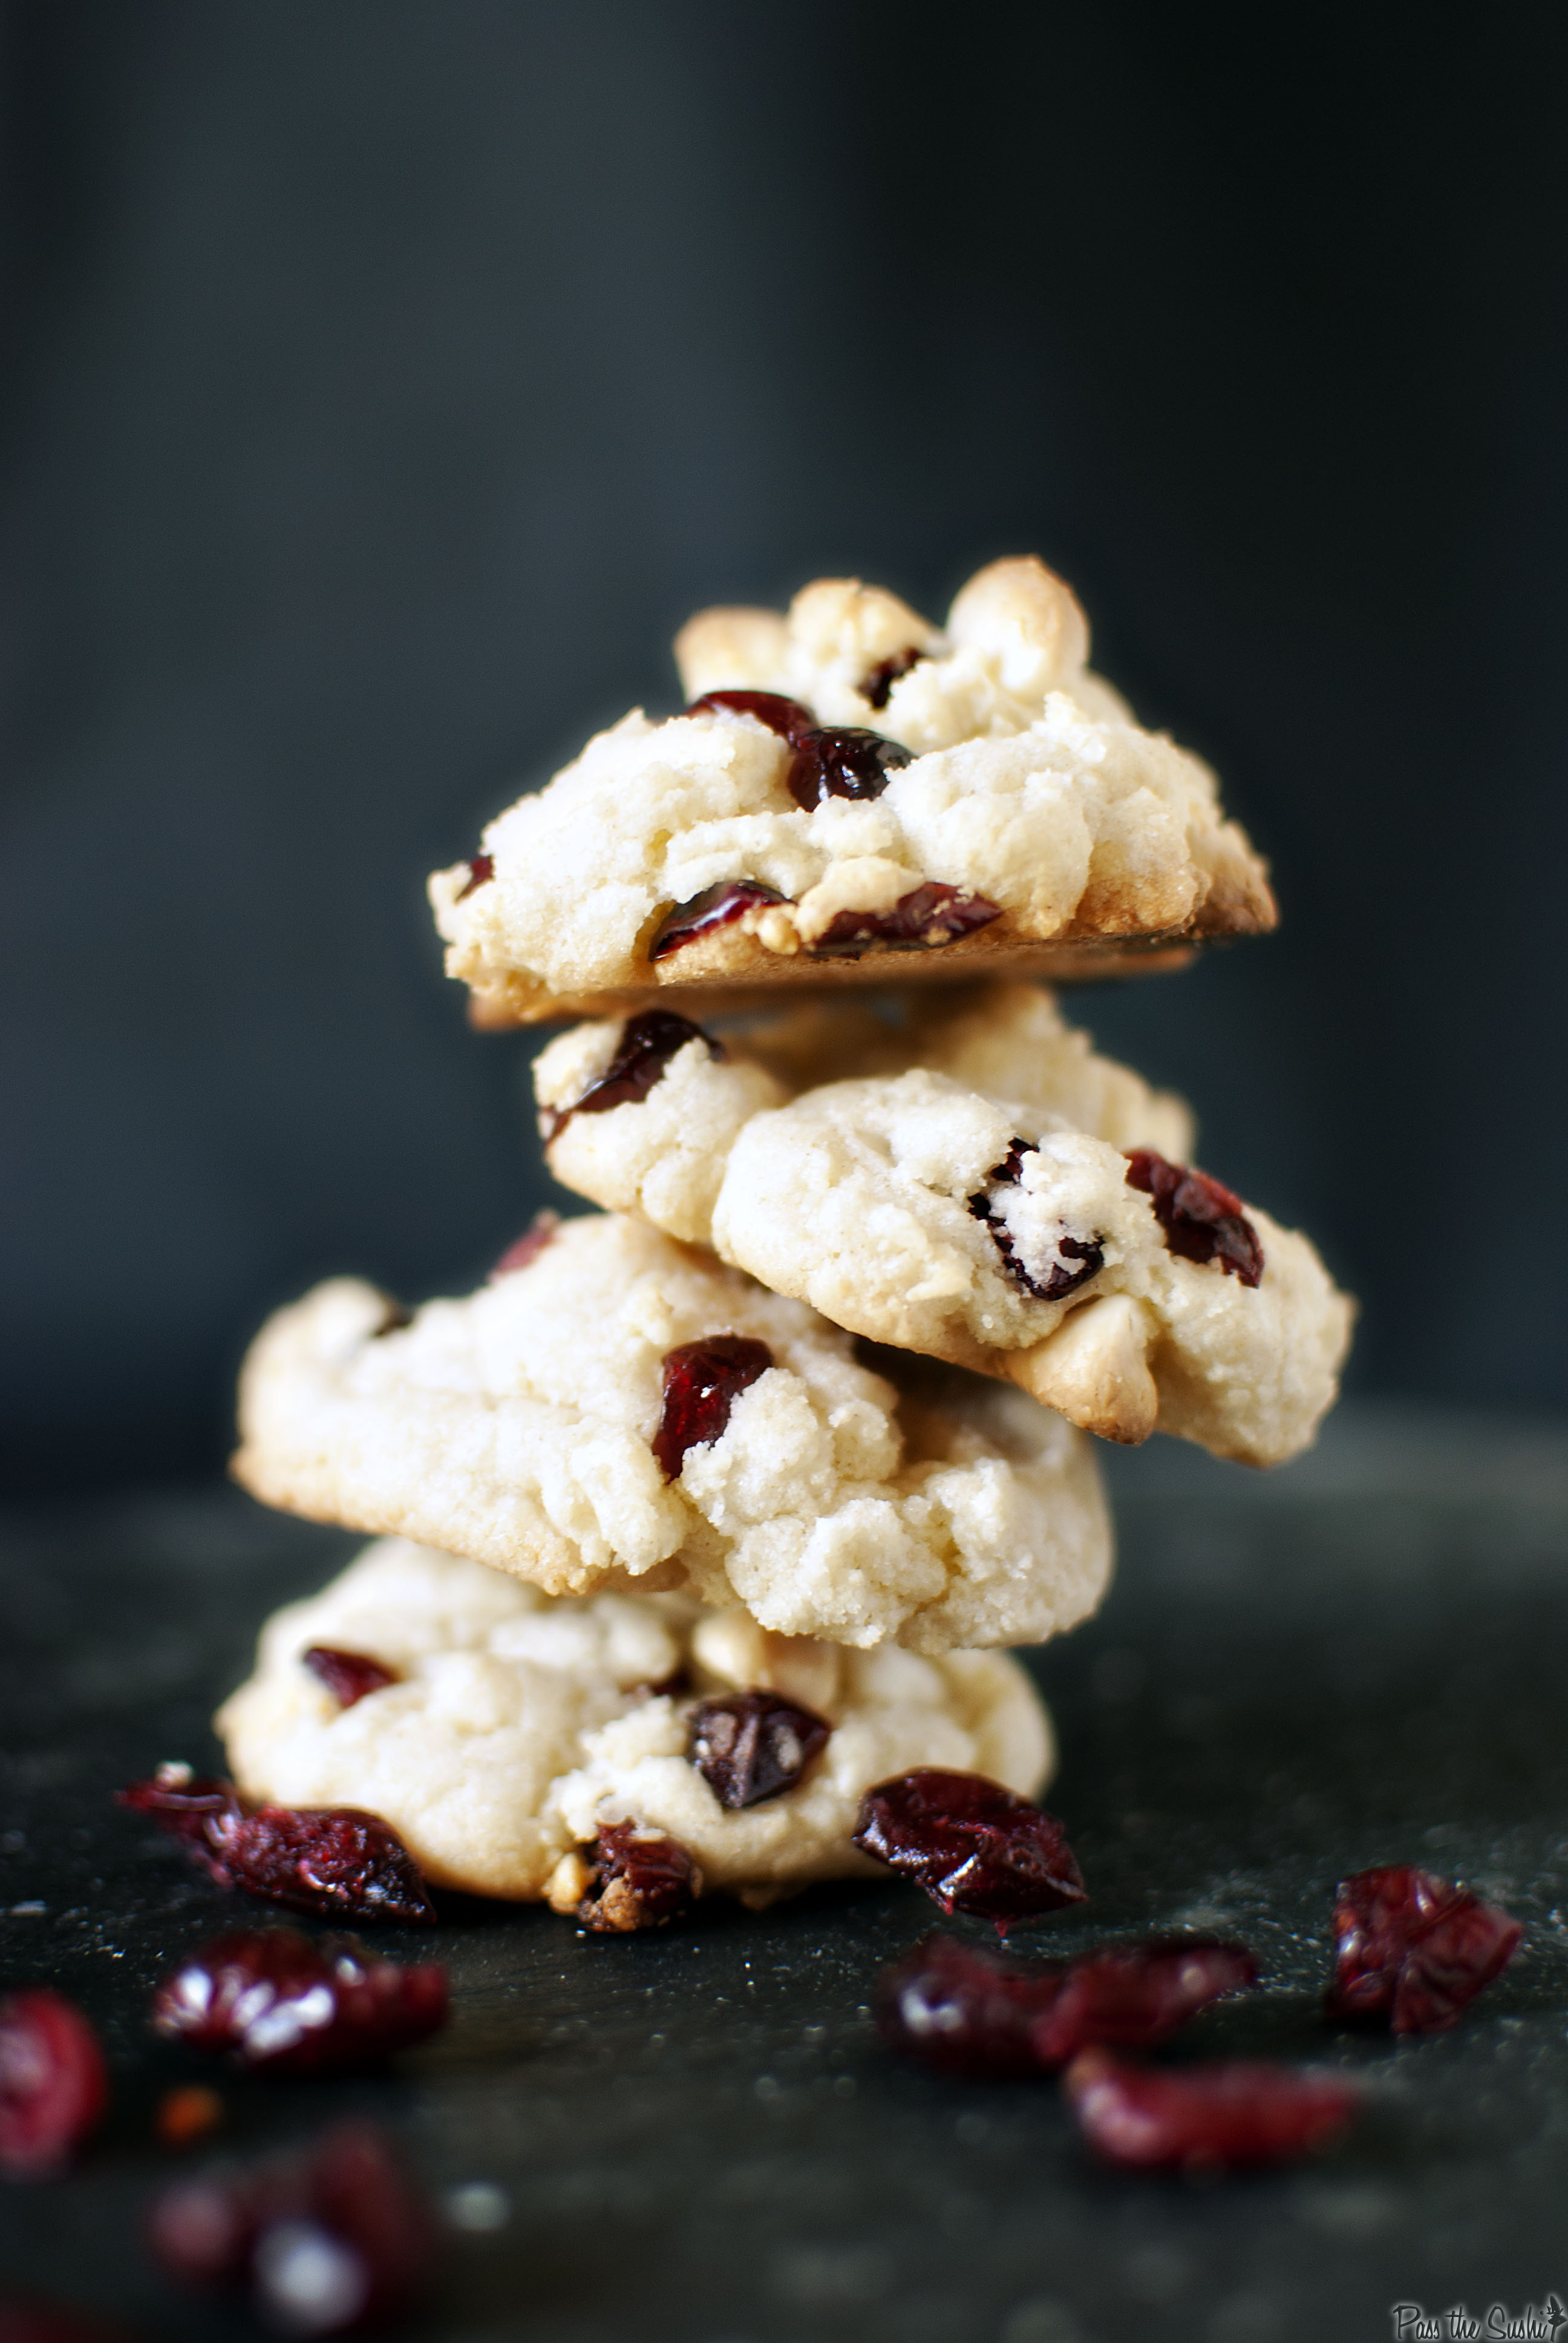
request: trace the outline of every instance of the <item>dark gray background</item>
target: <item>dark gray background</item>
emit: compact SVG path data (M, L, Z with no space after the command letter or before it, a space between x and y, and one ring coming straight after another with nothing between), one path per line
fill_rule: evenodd
M821 570L860 571L935 610L976 562L1038 548L1078 584L1109 673L1221 769L1230 803L1275 860L1286 926L1174 981L1083 999L1101 1039L1197 1095L1209 1167L1315 1234L1367 1304L1357 1371L1363 1387L1511 1404L1560 1402L1564 1383L1561 897L1563 849L1565 21L1559 12L826 5L560 5L21 0L5 10L6 370L0 428L5 809L4 1411L17 1483L41 1489L209 1468L224 1453L232 1365L263 1310L329 1269L364 1270L414 1295L467 1282L528 1218L543 1188L519 1098L525 1042L468 1036L421 903L425 870L470 850L482 819L634 700L674 704L668 638L702 601L776 598Z

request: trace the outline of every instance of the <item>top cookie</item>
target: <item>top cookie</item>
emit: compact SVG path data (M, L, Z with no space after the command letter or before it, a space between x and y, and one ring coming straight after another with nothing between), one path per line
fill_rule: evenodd
M1088 628L1070 590L1034 558L993 563L961 589L942 634L890 593L852 581L821 580L802 590L788 614L721 608L690 620L676 645L689 710L659 724L635 709L537 794L527 795L487 827L480 856L432 876L429 891L453 975L469 983L477 1022L504 1025L642 1005L669 991L715 1011L792 987L935 976L1082 973L1182 948L1191 938L1267 930L1277 918L1264 867L1238 826L1222 819L1214 776L1200 760L1136 724L1114 691L1087 668Z

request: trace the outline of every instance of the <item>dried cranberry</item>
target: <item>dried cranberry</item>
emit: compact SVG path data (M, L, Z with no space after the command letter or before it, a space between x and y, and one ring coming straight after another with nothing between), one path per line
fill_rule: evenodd
M422 2291L433 2259L434 2234L428 2213L379 2130L365 2123L337 2126L304 2156L178 2184L157 2197L150 2219L151 2242L162 2265L177 2278L204 2287L248 2285L254 2306L269 2323L297 2334L336 2334L367 2329L407 2310Z
M1034 1805L982 1775L939 1768L917 1768L872 1788L862 1801L853 1842L860 1850L918 1883L947 1914L961 1911L992 1920L1000 1933L1020 1918L1082 1902L1087 1892L1060 1823Z
M700 1027L673 1011L652 1008L625 1021L617 1049L607 1068L569 1108L550 1111L546 1143L557 1137L575 1115L602 1113L621 1105L644 1100L662 1077L674 1056L694 1040L704 1043L711 1058L722 1059L726 1053Z
M1236 1274L1246 1287L1258 1287L1265 1266L1262 1247L1238 1196L1206 1174L1172 1164L1151 1150L1130 1151L1127 1183L1151 1195L1169 1252L1202 1264L1218 1259L1224 1272Z
M676 907L658 929L648 950L650 962L663 959L701 937L739 920L750 908L780 903L787 900L778 890L758 880L721 881Z
M510 1245L496 1262L489 1274L488 1282L492 1284L527 1267L542 1253L554 1238L561 1224L560 1214L546 1208L538 1212L526 1232Z
M447 2012L447 1974L437 1963L404 1966L365 1952L352 1938L311 1939L289 1927L226 1934L191 1956L157 1989L151 2012L155 2031L204 2050L231 2050L243 2066L297 2074L377 2060L427 2038L445 2024Z
M480 887L491 881L494 877L494 861L490 855L482 853L467 860L469 877L456 899L458 902L465 900Z
M1073 1961L1066 1970L1059 1996L1035 2026L1032 2040L1039 2058L1049 2066L1063 2064L1091 2044L1128 2049L1148 2048L1162 2042L1207 2005L1230 1992L1258 1983L1258 1966L1252 1955L1240 1944L1211 1938L1177 1936L1106 1946Z
M14 2178L41 2177L62 2169L101 2119L107 2105L108 2088L105 2060L93 2027L70 2001L51 1988L37 1986L0 1998L0 2174Z
M1206 1938L1179 1937L1107 1946L1067 1963L1026 1964L937 1933L884 1975L878 1986L878 2023L885 2041L949 2072L979 2077L1024 2075L1060 2066L1091 2044L1146 2048L1164 2040L1212 1999L1257 1979L1257 1964L1243 1946Z
M687 1755L727 1809L739 1810L764 1802L790 1789L829 1738L832 1727L817 1714L777 1693L759 1687L705 1701L691 1714Z
M879 1977L873 2004L878 2028L888 2046L954 2075L982 2079L1027 2076L1040 2071L1031 2030L1060 1994L1064 1972L1060 1965L1021 1964L937 1932Z
M683 712L688 717L718 711L749 716L792 744L811 734L817 727L814 714L804 705L786 696L760 690L738 689L716 690L700 695Z
M1360 2101L1356 2086L1332 2077L1306 2074L1271 2062L1226 2061L1173 2069L1152 2069L1118 2059L1096 2047L1081 2053L1063 2076L1063 2087L1086 2138L1105 2159L1126 2167L1233 2168L1287 2161L1327 2144L1347 2127Z
M267 1805L248 1811L229 1782L195 1777L179 1780L160 1777L133 1785L117 1795L120 1805L154 1816L221 1885L238 1887L265 1899L321 1916L407 1922L434 1922L435 1912L417 1868L396 1833L374 1815L351 1808L295 1809Z
M662 1363L662 1410L651 1448L667 1481L678 1478L688 1451L717 1441L726 1429L734 1400L775 1364L769 1345L759 1340L728 1333L678 1347L666 1354Z
M1348 1878L1339 1887L1334 1911L1335 1973L1325 2001L1330 2014L1338 2018L1388 2017L1395 2034L1445 2031L1470 2001L1502 1972L1520 1942L1523 1928L1505 1910L1412 1865L1376 1867Z
M910 751L874 731L862 728L815 728L795 739L795 752L786 775L786 785L798 805L808 811L833 798L866 799L881 796L893 772L911 763Z
M970 1213L985 1222L1000 1255L1005 1272L1028 1294L1050 1302L1067 1298L1096 1275L1104 1265L1103 1241L1097 1237L1081 1239L1063 1233L1054 1242L1055 1258L1042 1283L1033 1272L1045 1268L1043 1262L1036 1262L1032 1271L1018 1254L1015 1240L991 1190L1000 1186L1018 1186L1021 1180L1023 1156L1036 1151L1025 1139L1014 1138L1007 1156L987 1174L988 1188L968 1198Z
M332 1647L314 1646L304 1651L302 1660L335 1696L342 1708L347 1709L370 1694L399 1682L397 1673L370 1656Z
M687 1908L700 1892L702 1875L689 1853L678 1842L630 1823L600 1825L593 1857L594 1882L578 1907L578 1917L584 1926L601 1933L627 1933L663 1925Z
M860 695L878 711L886 708L894 684L927 658L928 654L918 649L911 648L877 662L862 679L859 688Z
M846 910L838 913L811 948L817 957L856 959L877 945L900 952L937 949L987 925L1001 915L1001 907L985 897L940 882L923 882L883 911Z

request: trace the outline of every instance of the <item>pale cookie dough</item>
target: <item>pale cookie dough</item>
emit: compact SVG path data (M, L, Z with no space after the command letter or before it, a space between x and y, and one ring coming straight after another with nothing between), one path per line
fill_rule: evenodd
M686 1596L614 1594L562 1600L472 1562L393 1538L372 1544L317 1596L286 1606L263 1629L255 1672L215 1719L236 1784L248 1797L296 1805L354 1805L387 1820L433 1883L495 1896L541 1899L602 1822L634 1821L678 1839L697 1859L706 1889L730 1889L755 1902L815 1879L876 1870L849 1843L861 1796L873 1784L919 1765L977 1770L1033 1796L1050 1775L1054 1755L1049 1721L1022 1668L1000 1653L958 1651L930 1660L891 1648L864 1653L768 1634L741 1613L707 1610ZM687 1756L689 1717L699 1697L763 1685L809 1705L834 1727L826 1746L793 1787L747 1810L727 1811ZM343 1708L301 1657L320 1644L379 1659L399 1680ZM683 1688L674 1695L651 1689L674 1678Z
M809 1053L776 1047L769 1078L767 1033L714 1045L699 1034L682 1043L643 1100L559 1121L582 1081L593 1081L620 1043L620 1021L563 1035L540 1056L537 1078L555 1175L596 1201L644 1212L855 1333L1012 1380L1088 1431L1131 1443L1159 1428L1251 1464L1279 1463L1305 1448L1334 1396L1353 1316L1308 1240L1245 1208L1263 1261L1258 1282L1171 1251L1150 1196L1128 1183L1131 1149L1183 1159L1191 1127L1181 1101L1151 1091L1061 1028L1053 1051L1049 1004L1020 989L1011 1011L998 999L916 1021L908 1041L933 1061L892 1071L904 1041L878 1042L890 1071L790 1091ZM1026 1034L1041 1043L1029 1086L999 1097L994 1089L1029 1071ZM1021 1141L1016 1176L994 1177ZM1071 1111L1100 1122L1100 1132L1071 1127Z
M636 1212L684 1242L712 1242L713 1218L732 1145L751 1116L827 1083L927 1068L990 1095L1022 1102L1061 1124L1105 1139L1117 1148L1149 1147L1177 1161L1190 1161L1195 1142L1193 1118L1185 1101L1094 1051L1088 1036L1061 1019L1050 993L1039 986L999 983L891 1003L893 1018L849 1003L804 1004L719 1040L695 1033L674 1051L643 1099L603 1110L573 1111L603 1077L622 1044L628 1021L617 1018L577 1027L550 1042L533 1063L534 1085L548 1165L557 1180L605 1209Z
M638 1003L668 988L683 993L971 974L1057 972L1188 938L1268 929L1276 917L1264 867L1238 826L1223 820L1213 774L1197 759L1135 724L1114 692L1087 669L1087 626L1069 589L1035 559L994 563L961 590L942 635L890 594L849 581L820 580L798 596L789 614L712 610L691 621L677 645L688 692L758 688L800 700L825 727L872 729L912 755L876 797L836 797L803 809L786 789L790 745L755 716L719 709L651 723L638 709L591 742L576 762L488 824L480 858L434 875L429 890L451 974L470 985L480 1022L526 1022ZM929 882L1000 908L997 918L950 941L839 957L827 930L840 912L885 913ZM757 881L778 896L661 958L654 950L660 929L676 910L733 880Z
M903 1391L856 1363L849 1338L808 1309L629 1219L595 1216L564 1222L532 1261L465 1300L431 1302L404 1325L384 1294L357 1280L333 1280L268 1322L242 1375L237 1479L266 1503L367 1531L404 1534L511 1572L552 1594L686 1590L719 1607L742 1605L766 1628L868 1648L887 1642L926 1652L1043 1639L1089 1615L1109 1580L1111 1534L1091 1448L1067 1423L1019 1393L953 1375L936 1390ZM655 1460L667 1353L722 1334L765 1342L775 1363L735 1398L720 1436L689 1449L673 1482Z

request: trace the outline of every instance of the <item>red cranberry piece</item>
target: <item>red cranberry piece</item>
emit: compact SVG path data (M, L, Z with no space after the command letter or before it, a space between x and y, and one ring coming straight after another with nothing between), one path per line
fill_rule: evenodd
M919 1884L949 1916L958 1910L993 1921L1000 1934L1020 1918L1084 1901L1087 1892L1060 1821L1002 1785L979 1774L936 1768L917 1768L872 1788L863 1799L852 1842L862 1851Z
M1065 1972L1060 1964L1021 1964L937 1932L879 1977L873 2006L879 2031L888 2046L952 2075L980 2079L1016 2077L1039 2073L1040 2064L1032 2030L1060 1995Z
M808 811L832 798L861 799L879 798L894 771L911 763L911 753L899 744L864 728L816 728L797 738L794 755L786 775L786 785L798 805Z
M236 1932L216 1938L186 1961L156 1992L151 2019L156 2032L207 2051L232 2051L242 2066L302 2074L379 2060L430 2036L447 2022L447 1989L445 1970L437 1964L404 1966L366 1953L352 1938L311 1939L292 1928Z
M467 867L469 877L456 899L458 902L465 900L480 887L491 881L494 877L494 863L491 855L482 853L468 860Z
M724 1433L735 1399L775 1364L769 1346L762 1341L725 1333L678 1347L665 1355L662 1364L663 1401L659 1425L652 1443L653 1453L668 1482L678 1477L687 1453L693 1447L709 1445Z
M1394 2033L1432 2033L1451 2027L1462 2009L1503 1971L1519 1944L1523 1930L1504 1909L1412 1865L1376 1867L1347 1879L1340 1885L1334 1910L1335 1972L1325 2003L1331 2016L1340 2018L1387 2017Z
M63 2169L102 2118L109 2098L106 2068L95 2034L85 2017L66 1997L45 1986L20 1991L0 1999L0 2175L21 2179L45 2177Z
M1047 2066L1061 2066L1091 2044L1132 2050L1151 2047L1164 2041L1208 2004L1231 1992L1258 1983L1258 1965L1252 1955L1240 1944L1210 1938L1179 1936L1104 1947L1070 1963L1058 1996L1034 2025L1032 2038L1037 2056Z
M776 890L759 881L743 880L719 882L675 908L659 928L648 950L650 962L663 959L699 938L739 920L748 910L757 906L780 903L788 900Z
M717 690L700 695L683 712L687 717L717 711L749 716L793 745L815 731L815 717L808 708L787 696L765 691L736 689Z
M435 1912L417 1868L398 1836L376 1816L351 1808L293 1809L269 1805L247 1811L230 1783L192 1777L182 1781L158 1778L133 1785L117 1795L120 1805L150 1815L176 1837L220 1885L238 1887L265 1899L320 1916L396 1922L434 1922Z
M337 2126L307 2155L270 2162L242 2172L183 2182L164 2192L153 2206L150 2227L154 2251L172 2276L206 2288L247 2284L253 2306L268 2323L296 2334L335 2334L367 2330L410 2308L422 2291L433 2258L434 2233L427 2213L381 2133L369 2124Z
M951 2073L978 2077L1018 2076L1061 2066L1090 2044L1146 2048L1162 2041L1212 1999L1257 1979L1257 1963L1241 1946L1197 1937L1179 1937L1107 1946L1066 1964L1024 1964L937 1933L881 1977L877 2000L878 2026L888 2044Z
M492 1284L528 1266L550 1243L561 1224L560 1215L546 1208L538 1213L527 1232L502 1253L488 1275Z
M1014 1237L1004 1218L1004 1202L990 1192L997 1187L1016 1186L1020 1182L1024 1155L1036 1151L1025 1139L1014 1138L1007 1156L987 1174L988 1188L968 1198L970 1213L985 1222L1000 1255L1004 1271L1020 1288L1035 1298L1053 1302L1067 1298L1099 1272L1104 1262L1103 1241L1096 1237L1081 1239L1066 1233L1057 1239L1049 1272L1043 1260L1028 1266L1019 1254ZM1038 1272L1046 1271L1042 1282Z
M721 1060L727 1053L699 1026L673 1011L651 1008L626 1020L615 1053L604 1071L570 1107L552 1111L546 1144L557 1137L576 1114L595 1114L645 1099L661 1078L674 1055L694 1040L704 1043L711 1058Z
M1107 2161L1127 2167L1235 2168L1289 2161L1327 2144L1346 2129L1360 2102L1357 2087L1336 2078L1312 2075L1271 2062L1225 2061L1173 2069L1152 2069L1118 2059L1102 2048L1081 2052L1065 2073L1062 2085L1086 2138Z
M1237 1275L1245 1286L1257 1288L1264 1268L1264 1255L1254 1227L1245 1216L1241 1198L1208 1175L1172 1164L1151 1150L1130 1151L1127 1183L1151 1195L1169 1252L1203 1264L1218 1259L1223 1272Z
M928 654L917 649L911 648L876 663L862 679L859 688L860 695L878 711L886 708L894 684L927 658Z
M397 1672L367 1655L331 1647L313 1646L302 1653L303 1664L316 1674L346 1710L368 1694L400 1681Z
M772 1691L758 1687L702 1702L690 1717L688 1755L725 1807L736 1811L759 1804L791 1789L830 1736L832 1727L816 1713Z
M936 949L986 926L1000 915L1001 907L985 897L938 882L923 882L882 912L849 910L839 912L811 948L817 957L856 959L877 945L900 951Z
M701 1874L688 1850L672 1839L629 1823L600 1825L594 1855L595 1882L578 1907L578 1919L588 1928L604 1933L627 1933L663 1925L687 1908L700 1892Z

